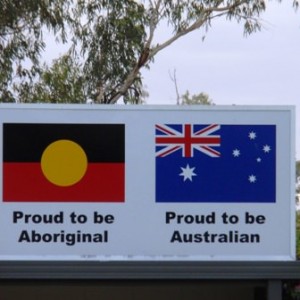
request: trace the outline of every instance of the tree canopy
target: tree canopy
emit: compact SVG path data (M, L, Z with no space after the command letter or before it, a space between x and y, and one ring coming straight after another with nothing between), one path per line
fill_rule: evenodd
M224 18L230 21L234 20L243 25L245 36L261 29L260 18L261 13L266 9L266 1L260 0L229 0L225 1L215 0L150 0L146 1L122 0L92 0L88 1L80 0L67 0L16 1L0 0L0 100L5 101L34 102L39 101L54 102L65 96L64 91L72 81L76 85L73 90L75 99L80 102L88 100L99 103L115 103L121 98L126 102L139 103L143 93L143 84L140 71L143 67L149 67L158 53L175 42L182 37L201 28L207 30L214 25L214 19ZM62 43L68 42L71 50L61 58L57 59L52 67L43 65L42 53L45 46L45 35L50 32ZM173 30L169 37L158 43L153 41L158 28L166 25ZM60 88L50 89L55 84L59 84ZM298 7L298 1L294 1L294 6ZM34 97L28 93L35 93ZM62 74L69 71L68 75ZM71 101L68 97L65 101Z
M296 161L296 178L298 178L299 177L300 179L300 161L298 161L300 160Z
M43 0L39 1L31 0L26 1L10 0L1 0L0 5L0 97L1 101L15 101L18 95L14 95L12 86L26 77L31 79L39 70L39 66L40 56L45 46L43 33L45 30L53 33L59 35L62 41L66 41L66 33L65 29L67 24L68 16L66 13L69 9L69 2L64 0ZM29 69L24 67L23 61L30 61L31 65Z
M202 92L199 94L190 95L189 91L186 91L181 97L181 104L184 105L214 105L214 103L207 93Z

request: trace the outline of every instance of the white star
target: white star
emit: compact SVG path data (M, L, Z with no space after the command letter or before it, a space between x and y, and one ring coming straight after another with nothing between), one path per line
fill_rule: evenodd
M261 162L261 158L259 157L255 160L259 163Z
M248 179L250 183L255 183L257 180L256 176L252 174L252 175L249 176Z
M181 167L182 172L178 175L183 176L183 180L186 181L187 179L191 181L193 180L192 176L198 176L196 175L198 174L194 173L195 167L191 168L190 167L188 163L185 168Z
M239 149L234 149L232 153L233 156L235 157L239 157L240 155L241 154Z
M271 151L271 147L269 145L265 145L264 147L263 145L263 150L265 153L269 153Z
M251 131L248 136L251 140L255 139L256 137L256 133L253 131Z

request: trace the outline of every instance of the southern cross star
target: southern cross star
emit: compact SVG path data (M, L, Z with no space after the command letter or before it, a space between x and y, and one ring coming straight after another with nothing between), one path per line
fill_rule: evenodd
M196 175L198 174L194 173L195 167L191 168L190 167L188 163L185 168L183 167L181 167L182 172L178 175L183 176L184 181L188 180L192 181L193 180L193 176L198 176Z

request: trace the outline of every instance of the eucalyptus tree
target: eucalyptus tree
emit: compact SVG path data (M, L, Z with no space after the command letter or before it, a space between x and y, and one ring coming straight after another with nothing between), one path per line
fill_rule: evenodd
M261 29L260 16L266 8L266 1L260 0L228 0L224 1L216 0L151 0L147 1L119 0L94 0L86 1L80 0L77 4L74 16L73 39L74 43L73 48L77 58L82 54L85 62L84 71L88 85L89 94L97 103L116 103L120 98L127 99L139 103L142 85L141 68L149 68L155 57L159 52L170 46L179 39L203 27L207 32L216 19L223 18L229 21L234 20L241 24L244 28L244 34L247 35ZM167 25L172 32L168 38L158 43L155 38L160 27ZM294 1L294 7L298 5L298 1Z
M138 1L130 0L76 0L8 1L0 0L0 15L11 14L10 3L15 3L11 10L16 12L10 20L0 20L0 51L2 51L0 66L1 75L0 82L2 91L13 81L13 71L21 77L39 71L40 53L44 46L42 29L61 33L61 42L66 40L66 28L68 28L71 60L75 66L81 65L87 100L100 103L109 103L113 104L122 99L126 102L140 103L143 87L143 81L140 72L142 68L149 68L155 57L159 52L170 46L179 39L201 28L208 31L216 19L223 18L229 21L237 21L244 29L245 36L261 29L260 16L266 9L266 0L143 0ZM163 26L168 26L171 33L166 39L158 42L156 38L158 31ZM19 62L27 57L33 62L31 72L26 72ZM298 1L294 0L294 6L297 7ZM17 3L20 7L20 14L17 8ZM16 87L16 91L25 90Z
M69 9L69 0L28 0L24 1L14 0L0 0L0 100L5 101L14 100L11 84L17 82L21 82L24 78L31 79L39 70L39 66L40 56L45 46L43 31L47 30L50 31L63 41L66 41L66 31L65 31L68 15L66 13ZM24 61L26 62L27 68L24 65Z
M50 67L45 64L41 68L39 80L33 84L29 85L26 82L15 86L15 91L18 93L19 97L23 103L37 103L41 102L46 103L86 103L87 96L87 92L85 87L84 78L82 67L78 62L72 60L72 59L68 53L53 61Z
M196 94L190 95L189 91L186 91L181 97L181 104L184 105L214 105L214 103L207 93L202 92L198 94Z

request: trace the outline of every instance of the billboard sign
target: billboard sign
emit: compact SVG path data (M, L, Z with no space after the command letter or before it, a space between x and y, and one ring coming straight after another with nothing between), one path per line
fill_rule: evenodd
M231 260L295 260L294 137L294 108L285 106L187 106L181 107L167 106L9 105L0 105L0 147L2 162L0 172L0 260L111 260L124 261Z

